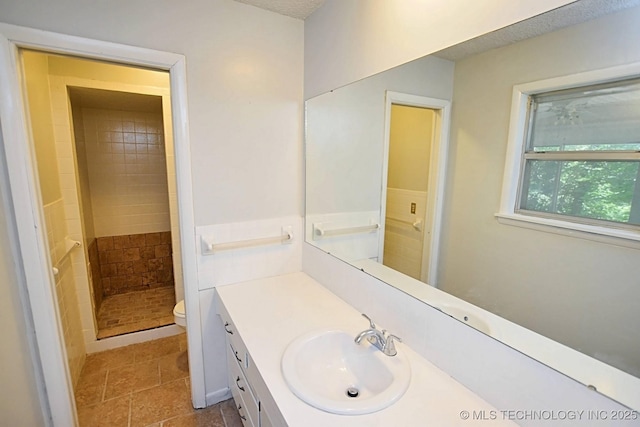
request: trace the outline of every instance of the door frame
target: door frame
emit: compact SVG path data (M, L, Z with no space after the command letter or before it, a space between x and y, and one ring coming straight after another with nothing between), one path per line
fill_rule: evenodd
M438 264L446 173L448 157L449 135L451 112L451 101L391 91L385 91L385 113L382 174L381 203L380 221L382 230L379 234L378 255L378 261L382 264L384 248L384 232L386 225L386 206L391 118L391 105L400 105L430 109L435 111L434 135L432 143L429 168L429 187L425 212L423 252L422 267L422 280L433 287L437 287L438 281ZM427 266L427 272L423 271Z
M24 279L25 289L19 289L29 306L22 307L32 318L35 335L36 348L31 356L42 368L42 381L46 392L44 397L53 425L66 426L77 425L76 411L54 288L55 284L48 252L40 193L31 141L31 134L24 87L20 50L24 48L54 53L169 71L175 154L178 206L186 309L191 315L187 326L192 400L194 407L206 407L204 373L197 277L195 233L187 104L186 63L183 55L43 31L0 23L0 119L3 143L6 159L6 174L9 178L12 208L9 213L15 222L18 240L16 266Z

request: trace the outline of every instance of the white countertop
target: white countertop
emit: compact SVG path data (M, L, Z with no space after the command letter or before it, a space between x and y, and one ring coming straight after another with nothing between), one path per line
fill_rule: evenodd
M280 365L282 355L289 343L300 335L323 328L333 328L345 330L355 336L369 326L360 313L304 273L294 273L287 275L257 280L215 288L220 300L231 317L235 326L280 412L290 427L365 426L439 427L458 426L516 426L512 422L503 420L502 414L486 402L402 343L397 343L397 349L408 357L412 371L412 378L408 389L400 400L388 408L371 414L352 416L331 414L312 407L296 397L287 386L282 375ZM464 410L469 414L469 419L462 419ZM400 331L389 331L401 335ZM378 325L382 330L385 325Z

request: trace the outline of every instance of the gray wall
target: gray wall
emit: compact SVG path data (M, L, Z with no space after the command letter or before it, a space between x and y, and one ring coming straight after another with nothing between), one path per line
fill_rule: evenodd
M451 145L451 164L445 221L440 288L535 331L640 376L640 343L637 339L637 328L640 318L640 250L499 224L494 216L499 207L513 85L627 63L640 60L640 7L574 27L491 51L457 62L455 68Z

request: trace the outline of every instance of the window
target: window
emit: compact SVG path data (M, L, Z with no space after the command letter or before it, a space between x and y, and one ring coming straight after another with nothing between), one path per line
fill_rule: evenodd
M612 77L616 69L605 70L514 87L514 103L510 133L510 147L507 159L501 211L497 216L603 234L610 234L606 230L620 230L634 240L640 240L640 74L635 66L635 77L628 75Z
M640 226L640 80L636 79L532 95L529 100L526 141L520 187L519 205L516 211L525 214L560 215L570 217L575 221L605 221L622 225Z

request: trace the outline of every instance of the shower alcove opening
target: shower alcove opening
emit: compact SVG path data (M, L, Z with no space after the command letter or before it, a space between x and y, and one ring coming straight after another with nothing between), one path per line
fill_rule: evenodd
M80 209L86 247L89 288L93 301L97 340L173 324L173 308L176 301L175 276L172 245L170 198L162 96L81 87L68 87L76 156Z
M89 283L94 305L98 339L169 325L173 323L172 309L175 304L174 265L172 254L171 221L162 106L162 97L124 92L78 87L68 87L71 107L82 217L88 260Z

